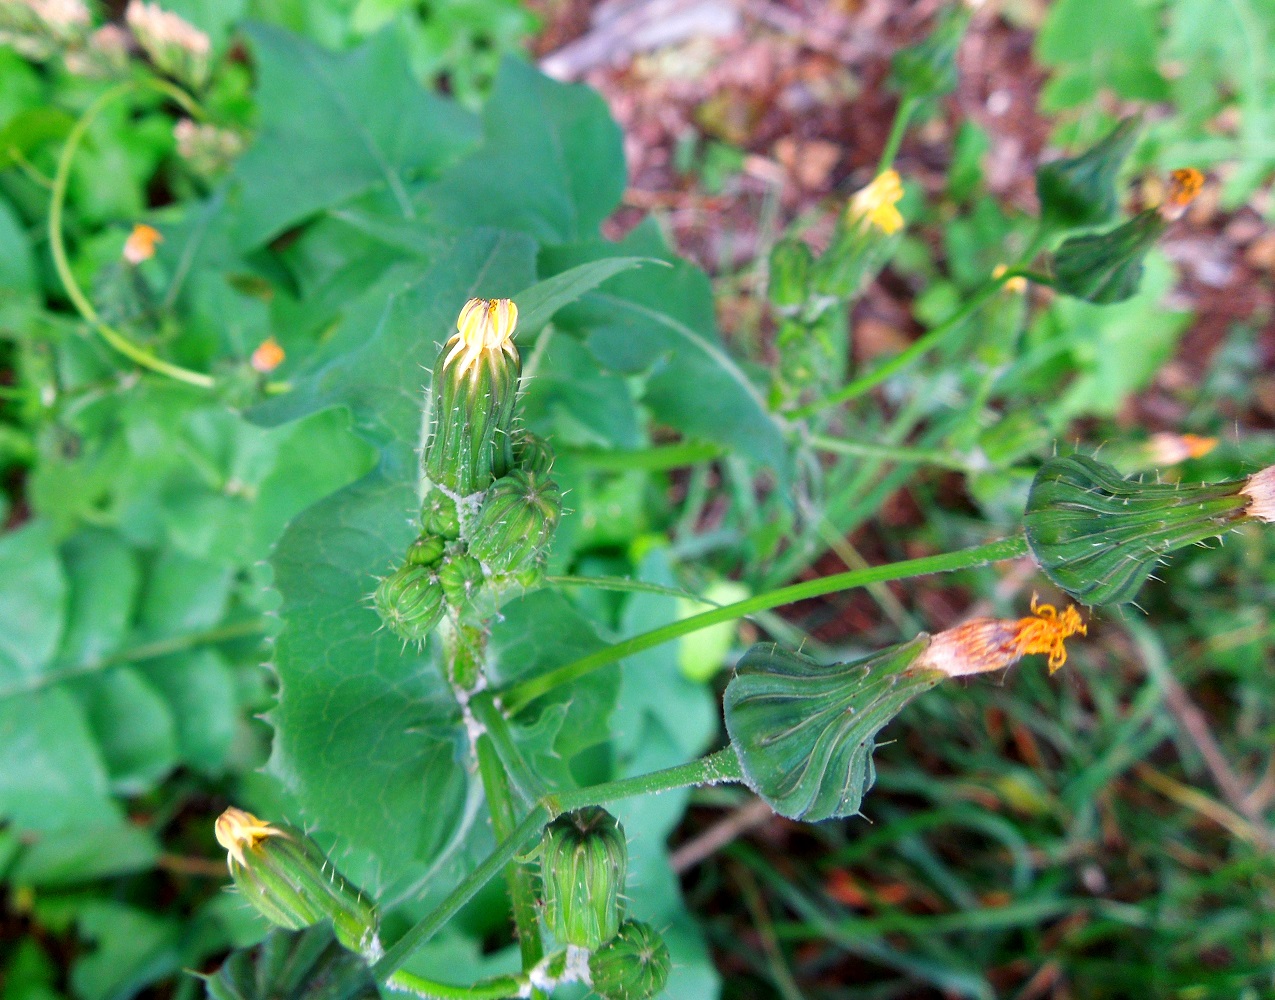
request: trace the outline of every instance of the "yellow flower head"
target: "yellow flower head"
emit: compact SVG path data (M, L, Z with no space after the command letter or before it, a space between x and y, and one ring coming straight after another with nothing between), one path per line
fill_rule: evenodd
M137 265L153 257L156 245L164 240L162 236L154 227L144 223L137 223L126 240L123 250L123 257L130 264Z
M517 322L518 312L516 304L510 299L474 299L469 300L460 312L457 322L458 331L447 343L451 348L444 360L443 367L447 368L453 360L459 358L457 375L462 376L476 365L483 353L502 350L512 357L518 356L512 341Z
M1203 188L1204 176L1200 171L1193 168L1181 168L1171 172L1166 204L1178 208L1184 208L1194 200Z
M272 335L264 341L256 348L251 356L250 363L255 370L263 374L267 374L273 371L285 360L285 352Z
M979 618L937 634L918 662L919 666L938 670L952 677L993 671L1010 666L1026 654L1046 653L1051 675L1067 661L1064 640L1074 634L1087 635L1087 628L1073 604L1061 612L1051 605L1038 603L1034 594L1031 603L1032 616L1015 620Z
M287 834L277 828L245 811L230 806L216 819L214 827L217 841L228 853L228 863L233 873L235 861L242 867L246 865L244 849L251 849L264 838L277 836L287 838Z
M903 228L904 220L896 206L903 196L903 190L898 172L891 169L881 173L869 184L854 195L849 203L847 216L850 223L860 223L865 226L875 226L888 236Z

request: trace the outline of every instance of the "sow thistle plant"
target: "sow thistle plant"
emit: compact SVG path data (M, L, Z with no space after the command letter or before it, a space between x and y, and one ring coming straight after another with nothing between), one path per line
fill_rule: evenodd
M1275 521L1275 467L1240 481L1215 484L1149 484L1084 455L1061 456L1042 465L1031 488L1023 535L977 548L799 584L702 614L526 681L494 689L489 675L487 640L504 594L542 585L542 562L562 514L562 494L550 476L554 456L548 444L519 429L520 354L513 341L519 309L510 299L470 299L440 352L426 409L430 430L422 456L418 535L372 597L382 624L407 643L423 645L436 630L443 638L442 670L467 721L471 751L500 844L441 904L386 950L375 905L303 834L231 807L215 824L237 890L272 924L293 931L330 921L340 945L361 957L384 986L426 997L490 998L544 995L565 984L582 983L607 1000L638 1000L658 994L669 976L670 956L658 930L625 914L628 849L623 828L602 804L634 795L725 781L743 783L783 816L809 822L858 815L875 778L873 755L877 736L912 700L951 679L1004 670L1028 655L1044 655L1051 675L1068 661L1067 640L1088 634L1086 615L1073 604L1030 603L1030 614L1014 619L982 617L934 634L923 634L850 663L825 664L774 643L758 643L741 658L723 696L728 746L700 760L651 774L582 788L552 788L528 766L510 732L511 720L522 708L557 687L633 651L722 620L849 586L1031 555L1055 586L1089 606L1127 602L1166 554L1249 521ZM469 984L436 982L403 970L403 963L489 880L505 870L523 961L522 973Z

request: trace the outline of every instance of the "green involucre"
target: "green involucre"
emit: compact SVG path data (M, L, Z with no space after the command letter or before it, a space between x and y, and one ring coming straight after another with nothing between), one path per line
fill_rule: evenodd
M812 822L858 814L864 795L876 779L872 759L875 735L917 695L937 685L946 676L938 671L914 669L913 663L929 644L929 636L925 635L853 663L825 665L771 643L754 645L743 657L724 695L725 723L748 784L781 816Z
M1186 484L1143 483L1137 478L1123 478L1115 468L1080 454L1051 459L1037 471L1029 495L1025 519L1026 536L1030 551L1051 581L1077 600L1090 605L1115 604L1129 602L1166 555L1182 547L1222 534L1241 517L1249 499L1238 492L1246 483Z
M540 864L546 926L560 942L595 951L617 934L623 912L621 899L627 875L627 845L623 829L612 815L600 807L588 807L562 816L546 826L540 846Z
M658 994L666 984L671 964L668 949L661 936L648 924L633 920L626 920L612 940L590 957L589 968L593 990L604 1000L645 1000Z
M543 474L517 469L494 484L488 492L468 534L470 552L484 565L495 572L508 572L535 565L546 549L561 516L562 498L557 484Z

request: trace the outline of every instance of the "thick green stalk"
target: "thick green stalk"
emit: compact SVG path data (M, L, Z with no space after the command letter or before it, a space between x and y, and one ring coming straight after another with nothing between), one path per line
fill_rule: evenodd
M868 584L972 567L1021 556L1028 550L1022 535L951 553L917 559L834 575L773 590L739 602L715 609L636 635L572 662L507 687L498 694L507 712L515 714L536 699L553 690L623 658L710 626L731 621L755 612Z
M458 884L436 909L416 924L373 965L372 970L381 982L388 981L412 954L441 928L540 833L543 826L561 813L644 794L651 794L690 786L742 781L742 771L734 748L729 747L691 762L648 774L545 795L477 868Z
M400 970L388 978L385 983L393 992L408 992L433 1000L502 1000L523 995L527 980L522 977L504 976L472 985L455 985L438 982Z
M523 970L528 973L543 958L543 948L536 909L534 877L526 867L511 859L506 868L506 878L510 893ZM489 735L485 733L475 741L475 751L492 821L493 830L499 843L511 837L516 828L515 809L508 776Z
M905 97L900 103L897 109L890 133L878 163L877 170L878 175L892 167L912 116L920 102L915 97Z
M373 972L382 982L399 969L416 950L436 933L493 878L534 839L539 837L543 826L552 818L544 805L536 805L498 845L495 850L455 887L439 906L405 933L372 967Z

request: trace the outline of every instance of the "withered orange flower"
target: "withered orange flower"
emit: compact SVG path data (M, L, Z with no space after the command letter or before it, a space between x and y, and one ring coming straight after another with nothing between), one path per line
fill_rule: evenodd
M1046 653L1051 674L1066 663L1065 639L1075 634L1087 635L1087 626L1073 604L1060 612L1053 604L1039 604L1034 594L1031 603L1032 616L1015 620L1007 619L977 618L934 636L930 645L918 660L917 665L938 670L952 677L993 671L1009 667L1027 654Z

